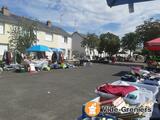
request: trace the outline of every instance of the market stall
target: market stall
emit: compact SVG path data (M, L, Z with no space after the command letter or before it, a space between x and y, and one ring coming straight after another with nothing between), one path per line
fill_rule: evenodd
M152 54L151 55L147 55L146 58L146 62L147 60L148 67L153 68L160 68L160 53L159 55L160 47L160 38L156 38L156 39L151 40L147 42L146 41L145 48L146 49L152 52Z
M37 54L37 58L39 59L30 59L28 62L29 66L32 66L32 70L30 69L32 71L39 70L43 70L44 69L49 70L48 63L49 65L49 61L47 57L47 55L46 57L44 52L52 52L52 50L46 46L42 45L35 45L31 47L26 50L28 52L36 52Z
M99 104L101 108L101 110L99 114L93 117L89 116L88 115L85 110L86 106L88 103L83 104L82 109L82 115L77 119L80 120L105 120L109 118L112 120L134 120L132 119L141 120L150 120L151 117L153 112L155 102L157 104L159 104L160 100L158 94L159 94L160 82L160 75L159 73L155 73L152 71L148 71L139 67L131 67L130 73L129 71L127 75L121 76L121 79L116 81L112 83L105 83L99 86L95 89L95 93L97 94L97 97L88 102L95 102ZM110 108L116 108L117 112L111 110L114 110ZM104 110L104 108L108 108ZM132 111L127 111L130 110Z

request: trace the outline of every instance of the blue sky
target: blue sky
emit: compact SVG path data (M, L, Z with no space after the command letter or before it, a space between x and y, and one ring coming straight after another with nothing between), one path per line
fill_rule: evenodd
M131 32L135 30L136 26L142 24L144 20L148 19L152 17L159 19L160 19L160 12L159 14L160 9L159 4L160 6L160 0L156 0L148 2L139 3L135 4L135 12L131 14L128 11L128 5L124 5L113 7L111 8L107 6L106 1L107 0L80 0L82 1L74 0L20 0L0 0L0 8L4 5L8 7L12 13L22 16L25 16L33 19L37 19L43 22L48 21L46 20L51 20L52 22L55 26L59 26L66 30L67 32L71 33L75 31L81 32L82 33L86 33L90 32L91 33L95 32L95 33L99 34L107 32L112 32L120 36L122 36L126 33Z

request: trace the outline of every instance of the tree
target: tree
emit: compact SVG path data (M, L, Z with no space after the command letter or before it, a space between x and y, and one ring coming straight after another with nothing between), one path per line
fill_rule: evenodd
M84 47L89 48L90 52L97 48L99 40L99 39L97 35L93 33L93 34L88 33L86 38L83 38L85 39L81 42L81 46ZM93 53L94 53L94 52L93 51Z
M153 39L156 38L160 37L160 21L158 20L154 20L152 17L150 20L144 21L144 23L143 24L136 27L136 32L138 36L140 42L144 43L143 44L148 41Z
M106 43L105 34L101 34L100 37L100 39L97 50L98 50L98 51L101 55L105 50Z
M23 19L20 21L19 21L17 26L13 26L11 27L11 31L9 32L10 34L10 39L9 44L10 48L18 51L21 53L25 53L27 48L31 47L34 43L36 43L37 38L36 34L37 28L37 26L35 22L29 22Z
M114 33L109 33L109 32L105 34L101 34L100 37L99 50L98 48L99 52L101 52L102 54L103 51L108 53L110 57L118 52L120 48L120 40L118 36L113 34Z
M121 43L121 47L125 50L130 50L130 54L131 53L136 50L137 47L139 42L138 41L137 34L133 32L132 32L125 34L123 38L122 36Z

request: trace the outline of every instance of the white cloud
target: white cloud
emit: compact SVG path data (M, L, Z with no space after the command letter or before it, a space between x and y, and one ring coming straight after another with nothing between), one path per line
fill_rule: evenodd
M102 26L111 23L116 23L120 24L120 28L115 31L114 32L115 33L121 36L126 33L129 32L134 31L136 26L142 23L144 20L149 18L155 14L158 14L160 10L160 1L158 0L153 1L149 2L146 2L135 4L135 12L131 14L129 14L128 9L128 5L117 6L110 9L107 5L106 0L80 0L82 1L74 0L35 0L33 1L23 2L19 2L18 8L19 8L25 12L29 16L37 18L42 21L45 21L49 19L53 21L54 24L60 24L63 26L74 27L79 30L79 31L84 33L89 32L94 32L98 33L110 31L112 32L111 30L100 27Z

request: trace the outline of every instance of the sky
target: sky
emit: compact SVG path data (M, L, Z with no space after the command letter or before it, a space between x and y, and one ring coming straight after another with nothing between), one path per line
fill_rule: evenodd
M148 19L152 17L156 19L160 19L160 0L153 0L153 1L137 3L134 5L135 11L134 13L129 13L128 6L129 5L125 5L117 6L111 8L107 5L106 0L0 0L0 7L5 6L7 6L11 12L18 15L27 17L33 19L37 19L43 22L46 22L47 20L51 20L53 25L58 26L70 33L77 31L84 34L91 33L101 34L102 33L111 32L117 35L122 37L126 33L135 31L136 27L137 26L143 23L143 21Z

